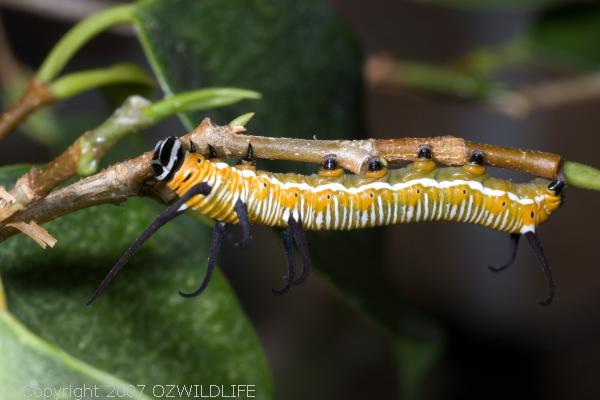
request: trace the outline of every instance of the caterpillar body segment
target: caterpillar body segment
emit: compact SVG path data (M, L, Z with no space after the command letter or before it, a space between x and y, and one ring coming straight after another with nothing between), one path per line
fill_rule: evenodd
M288 224L289 215L301 221L306 230L348 230L403 223L443 220L477 224L508 233L520 233L533 232L561 203L560 195L548 188L550 181L537 179L529 183L515 183L491 177L479 166L469 165L462 167L437 168L432 160L418 160L409 166L401 169L388 171L381 178L375 179L354 175L328 176L317 175L280 174L233 167L220 161L214 162L196 153L187 153L180 168L166 184L182 196L196 183L206 181L213 189L208 196L197 196L186 202L186 207L216 220L235 224L240 223L234 206L240 200L247 206L249 223L285 228Z
M347 175L337 166L335 154L325 156L323 168L316 175L282 174L256 170L250 144L246 156L234 167L213 158L217 152L209 145L209 159L198 153L192 142L186 152L182 143L172 136L157 144L151 165L155 177L176 192L179 198L154 221L115 264L93 295L88 304L104 291L110 282L147 239L164 224L186 211L198 212L216 220L208 256L208 269L199 288L190 293L180 292L183 297L194 297L206 289L217 262L222 241L228 224L241 224L243 236L242 248L250 241L250 224L261 224L282 229L282 237L288 265L283 288L274 290L273 294L282 294L307 279L311 266L305 230L349 230L401 223L443 220L476 224L511 234L510 261L499 267L489 267L494 271L503 270L513 263L521 234L525 236L541 264L549 287L549 296L539 304L548 305L553 300L555 284L536 230L561 205L564 182L535 179L528 183L514 183L489 176L482 164L484 153L473 151L470 163L460 167L438 168L432 158L431 148L420 145L417 159L407 167L388 171L385 160L375 157L369 159L366 176ZM302 261L301 273L296 273L295 251L300 254Z

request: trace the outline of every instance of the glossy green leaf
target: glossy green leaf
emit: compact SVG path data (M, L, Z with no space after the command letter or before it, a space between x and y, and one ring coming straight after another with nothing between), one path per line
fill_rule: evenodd
M260 134L276 136L311 137L315 135L319 138L354 137L361 132L361 56L348 30L334 14L328 2L319 0L144 0L137 4L138 31L147 55L163 89L170 94L207 86L232 86L254 90L262 94L262 101L228 108L211 113L217 123L225 124L240 114L251 111L257 112L250 128ZM187 129L195 126L206 114L186 114Z
M271 397L269 373L258 340L225 280L218 272L202 297L190 300L179 297L177 290L192 290L200 281L205 270L209 228L188 218L181 218L165 227L143 247L103 296L89 307L83 305L112 264L159 212L160 208L147 199L132 199L122 206L103 205L79 211L45 225L59 241L54 249L43 250L21 234L0 244L0 269L10 315L0 315L0 392L18 399L20 394L13 392L33 383L58 389L65 386L80 387L84 384L96 384L106 391L117 385L146 385L143 394L153 399L152 388L158 385L202 385L206 391L210 385L255 385L257 398L266 399ZM27 168L6 167L0 170L0 184L6 185Z

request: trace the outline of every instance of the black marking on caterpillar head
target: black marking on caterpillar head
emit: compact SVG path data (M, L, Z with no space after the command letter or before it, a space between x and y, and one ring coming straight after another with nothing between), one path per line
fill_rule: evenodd
M383 169L383 165L381 162L380 158L377 156L371 156L367 161L368 167L368 171L371 172L379 171Z
M205 181L194 186L175 202L164 210L136 240L129 248L119 259L110 270L86 304L89 305L100 295L101 295L113 279L147 240L164 225L182 213L186 211L185 203L193 197L197 195L208 195L212 188Z
M324 156L323 170L334 170L338 168L337 160L337 156L334 154L328 154Z
M430 146L425 144L421 144L423 145L419 145L417 158L420 159L432 159L432 150Z
M208 144L208 149L209 153L208 155L208 159L212 159L217 158L217 154L216 150L212 145Z
M549 183L548 188L549 190L553 191L556 195L560 195L562 192L565 186L565 182L559 179L556 179Z
M159 180L167 180L171 178L179 168L183 162L184 156L184 151L181 141L175 137L171 136L163 140L159 141L155 147L155 151L151 161L151 166L155 178Z
M179 291L180 296L188 298L191 297L195 297L202 293L208 286L217 263L220 250L225 232L226 226L225 222L216 221L214 227L209 249L209 252L207 269L205 276L200 286L192 292L187 292Z
M478 165L482 165L484 160L484 154L483 152L478 150L474 150L471 154L471 156L469 162L469 163Z

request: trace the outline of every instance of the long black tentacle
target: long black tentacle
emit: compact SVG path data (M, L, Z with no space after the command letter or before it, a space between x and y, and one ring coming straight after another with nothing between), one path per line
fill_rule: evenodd
M532 232L528 232L525 234L534 253L537 257L542 265L543 271L546 279L548 283L549 291L548 297L544 300L539 302L541 305L546 306L552 303L554 297L555 291L555 284L549 264L547 260L541 243L539 237L536 233Z
M303 261L303 266L301 274L298 278L293 281L294 285L298 285L304 282L308 278L310 271L311 267L309 250L304 229L301 221L296 221L291 215L288 220L288 224L295 244L302 257Z
M514 262L516 258L519 243L521 235L518 233L511 233L510 236L510 253L508 261L504 264L498 267L492 266L487 267L492 271L495 272L500 272L511 266Z
M194 186L174 203L165 209L136 240L119 259L110 270L86 304L89 305L103 292L113 279L127 263L130 259L139 249L143 244L147 240L159 229L164 225L185 211L184 205L188 200L197 195L208 195L212 187L205 182L203 182Z
M200 295L205 290L209 283L217 263L220 250L223 238L226 229L226 224L222 222L216 221L214 227L209 250L207 271L203 280L199 288L190 293L179 291L179 294L184 297L194 297Z
M295 267L296 260L295 259L295 246L293 237L290 228L287 228L282 231L282 240L287 261L288 268L287 270L287 274L285 277L285 286L281 289L272 289L273 294L277 295L281 295L289 291L294 283Z
M243 237L240 246L243 250L247 248L250 240L250 225L247 206L241 199L238 199L234 206L234 210L240 222Z

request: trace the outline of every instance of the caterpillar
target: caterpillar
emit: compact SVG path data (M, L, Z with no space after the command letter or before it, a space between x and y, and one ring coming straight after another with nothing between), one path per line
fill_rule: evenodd
M290 173L284 174L258 171L254 164L251 143L245 157L234 167L215 158L215 150L209 145L207 158L199 152L191 141L187 150L179 139L170 136L156 145L151 164L154 178L164 183L178 195L177 200L163 211L118 260L86 304L91 304L147 239L163 225L186 211L198 212L215 220L209 251L207 272L200 286L192 292L179 292L184 297L196 296L206 289L217 262L219 251L228 225L239 224L242 229L242 247L248 246L251 224L260 224L280 228L288 265L284 288L272 290L277 295L307 280L311 266L305 230L351 230L391 224L441 220L477 224L510 234L510 256L508 261L499 267L489 267L493 271L503 270L514 262L520 237L525 235L541 264L549 287L549 295L540 304L549 305L554 298L555 284L536 229L562 204L562 193L565 183L561 178L552 181L537 178L528 183L515 183L489 176L483 164L485 155L479 151L472 152L469 163L462 166L439 168L433 160L431 148L425 145L418 146L416 161L400 169L388 169L383 160L376 156L370 158L365 176L347 174L337 165L335 154L326 155L319 173L308 176ZM300 275L296 276L296 250L300 255L303 263Z

